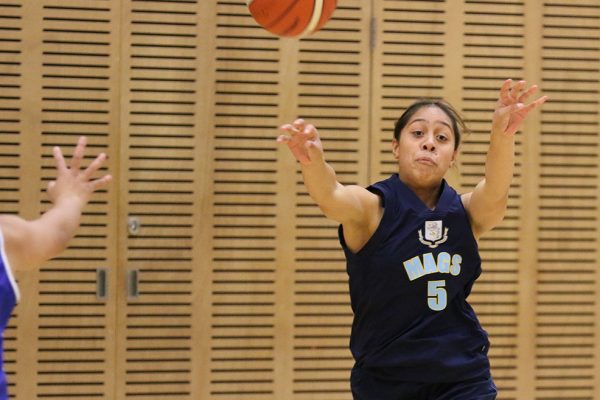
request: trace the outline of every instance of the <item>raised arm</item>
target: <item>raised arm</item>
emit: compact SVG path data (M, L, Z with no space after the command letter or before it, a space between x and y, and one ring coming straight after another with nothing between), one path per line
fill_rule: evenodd
M541 105L547 100L547 96L540 97L526 106L525 101L537 90L536 84L526 89L526 81L520 81L513 85L512 80L508 79L503 83L493 116L490 144L486 159L484 180L480 181L473 191L462 196L462 200L468 212L476 239L497 225L503 220L507 205L509 188L513 177L515 145L515 134L520 128L525 118L532 110Z
M38 219L28 221L13 215L0 215L0 225L5 241L6 252L9 262L14 270L20 270L37 267L47 260L56 256L65 249L79 226L83 208L88 202L93 192L106 186L111 181L111 176L107 175L92 181L93 176L103 164L106 158L106 154L101 154L84 170L80 169L84 154L87 139L81 137L78 142L72 158L68 167L59 148L55 146L53 153L57 170L57 179L48 184L48 195L54 205Z
M327 217L342 224L347 242L357 242L359 246L353 246L349 243L349 247L360 247L360 242L365 242L375 229L381 217L381 208L378 196L359 186L353 185L345 186L338 182L335 172L331 166L325 161L323 147L317 130L312 124L306 124L302 119L298 119L291 124L285 124L279 128L286 133L277 138L278 143L286 144L294 156L300 163L305 185L311 197Z

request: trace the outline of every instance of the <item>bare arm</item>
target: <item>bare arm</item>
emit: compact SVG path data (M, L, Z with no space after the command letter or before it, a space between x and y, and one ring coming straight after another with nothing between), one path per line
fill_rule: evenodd
M286 144L296 159L300 162L305 185L311 197L327 217L342 224L349 247L361 247L361 242L366 242L379 223L382 211L378 196L359 186L353 185L345 186L338 182L335 172L331 166L325 161L323 147L316 128L300 119L291 124L282 125L280 129L287 133L278 137L277 142ZM354 242L357 246L351 246Z
M4 235L7 256L13 269L20 270L36 267L61 253L67 246L79 226L82 211L93 192L107 185L111 179L111 175L106 175L99 179L91 180L92 176L103 164L106 158L105 154L101 154L82 172L80 168L85 149L86 141L83 136L79 140L69 166L67 166L59 147L54 147L53 152L57 169L57 179L48 185L48 194L54 205L39 218L31 221L27 221L19 217L11 215L0 215L0 226Z
M503 220L507 205L509 188L513 177L515 144L515 134L519 129L528 113L545 102L548 98L544 96L527 105L523 102L538 89L535 85L525 91L525 82L521 81L512 86L512 81L507 79L501 87L500 94L493 117L490 144L486 159L485 172L485 178L479 182L473 192L463 195L462 199L469 215L476 239L497 225Z

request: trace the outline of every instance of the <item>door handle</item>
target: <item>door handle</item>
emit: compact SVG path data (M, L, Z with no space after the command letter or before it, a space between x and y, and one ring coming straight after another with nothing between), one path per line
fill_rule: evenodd
M127 273L127 295L128 299L137 299L139 296L139 271L136 269L129 269Z
M96 294L97 300L105 301L107 299L108 291L107 268L98 268L96 271Z

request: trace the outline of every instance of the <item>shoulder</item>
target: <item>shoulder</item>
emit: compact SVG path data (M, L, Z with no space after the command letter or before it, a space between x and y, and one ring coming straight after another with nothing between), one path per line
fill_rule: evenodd
M24 263L24 255L28 254L27 246L30 240L29 224L26 220L14 215L8 215L0 215L0 230L3 238L4 250L9 262L14 270L19 270Z
M360 202L360 206L363 210L363 215L370 216L374 214L378 209L382 207L382 198L376 193L369 189L372 187L366 188L356 185L350 185L346 186L346 190Z
M467 211L470 200L472 192L467 192L469 193L460 194L459 196L463 205Z
M4 214L0 216L0 229L5 242L5 244L14 242L26 237L27 231L27 221L17 216L13 215Z
M374 183L367 187L368 191L377 195L381 200L384 204L386 199L390 199L396 197L395 194L397 192L401 182L397 175L398 174L394 174L388 178Z

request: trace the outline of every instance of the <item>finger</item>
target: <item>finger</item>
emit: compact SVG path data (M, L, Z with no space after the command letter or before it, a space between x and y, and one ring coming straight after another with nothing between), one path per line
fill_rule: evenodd
M540 106L544 103L545 103L548 98L548 96L542 96L542 97L538 99L530 104L526 106L521 110L520 109L520 113L524 113L525 115L534 109Z
M513 102L517 102L520 96L521 92L525 86L526 82L522 80L518 82L511 88L510 93L511 98Z
M276 140L278 144L279 143L286 143L290 141L291 139L291 137L287 135L279 135Z
M520 96L517 101L521 103L525 103L528 98L534 93L537 91L538 87L537 85L532 85L530 88L520 95Z
M97 156L94 160L86 169L83 173L82 176L85 181L87 181L101 168L105 161L107 157L105 153L101 153L101 154Z
M64 158L62 154L62 152L58 146L53 147L53 156L55 160L55 164L59 174L66 172L67 170L66 164Z
M312 139L317 137L317 131L315 126L311 124L307 124L303 131L303 133L307 139Z
M281 130L288 133L291 136L293 136L300 132L299 131L299 130L291 124L285 124L281 126L280 125L280 130Z
M47 190L48 192L52 191L56 183L56 181L49 181L47 186Z
M91 185L92 191L96 191L105 187L112 181L112 176L110 175L106 175L89 183L91 183Z
M500 99L501 103L505 104L509 104L511 103L510 92L510 88L512 84L512 79L508 79L506 80L505 80L501 87L500 92Z
M305 122L303 119L299 118L292 123L292 125L293 127L299 131L300 131L304 130L305 126Z
M83 159L87 140L85 136L81 136L78 141L70 162L70 166L72 170L79 170Z

